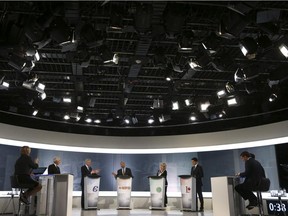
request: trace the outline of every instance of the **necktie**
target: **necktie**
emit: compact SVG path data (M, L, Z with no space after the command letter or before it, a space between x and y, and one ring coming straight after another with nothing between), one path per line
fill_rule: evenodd
M125 175L125 169L123 167L122 172L122 174Z

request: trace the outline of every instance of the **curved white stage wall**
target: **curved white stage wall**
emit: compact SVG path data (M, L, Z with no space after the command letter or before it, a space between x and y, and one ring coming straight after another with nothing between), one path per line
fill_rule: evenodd
M68 151L98 153L118 153L124 149L126 153L138 154L165 153L195 152L242 148L272 145L276 144L287 143L288 139L288 121L285 121L261 126L219 132L195 134L187 135L132 137L101 136L97 135L85 135L46 131L14 126L0 123L0 143L3 144L17 146L29 145L33 148Z

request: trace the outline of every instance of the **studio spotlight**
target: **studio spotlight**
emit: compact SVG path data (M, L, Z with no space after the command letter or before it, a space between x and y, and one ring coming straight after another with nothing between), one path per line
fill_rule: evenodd
M269 102L272 102L276 101L278 97L276 93L272 93L269 98Z
M288 36L284 36L281 41L279 46L278 47L280 51L285 58L288 58Z
M161 114L158 119L159 119L159 122L162 123L167 122L165 121L171 120L171 115L165 114Z
M209 101L202 103L200 103L200 111L203 112L207 112L208 111L208 107L211 105Z
M77 106L77 112L83 113L84 109L82 106Z
M183 52L188 52L192 51L193 40L194 34L192 31L187 31L185 32L181 35L180 40L178 44L178 51Z
M100 119L96 119L95 118L94 123L99 124L101 123L101 120Z
M235 92L235 88L233 84L231 82L227 82L225 85L225 88L228 93L230 93L230 94Z
M125 116L123 120L125 124L129 125L131 122L131 121L129 116Z
M191 113L191 114L189 118L190 121L196 121L197 119L197 117L195 113Z
M192 70L193 69L201 68L201 67L197 61L192 59L191 58L188 62L188 63Z
M247 78L245 73L243 69L242 68L238 68L235 73L234 76L234 80L236 83L240 83L246 80Z
M36 91L41 92L43 92L45 88L45 85L39 82L36 87Z
M167 78L166 76L166 81L170 82L172 79L169 75Z
M45 92L41 92L43 93L38 93L39 98L42 100L46 99L47 96Z
M238 104L238 99L237 101L236 97L232 97L232 98L227 99L227 102L228 106L237 106Z
M192 103L191 99L185 99L185 102L186 106L191 106L192 104Z
M63 120L69 120L70 118L71 117L67 114L66 115L65 114L63 118L65 119Z
M178 101L173 101L172 104L172 110L179 110L179 105Z
M32 114L34 116L36 116L38 114L38 110L34 110Z
M217 94L218 98L222 98L226 96L226 91L225 90L221 90L217 92Z
M242 52L244 56L245 56L249 59L254 59L256 56L257 51L258 47L257 42L251 37L246 37L242 40L241 41L239 45Z
M9 87L9 83L5 81L4 82L5 76L3 76L0 81L0 89L8 89Z
M153 124L155 122L154 117L151 116L148 120L148 124Z
M71 103L72 101L71 97L64 97L63 100L64 103Z
M86 124L87 123L91 123L92 121L92 119L88 117L86 118L85 119Z

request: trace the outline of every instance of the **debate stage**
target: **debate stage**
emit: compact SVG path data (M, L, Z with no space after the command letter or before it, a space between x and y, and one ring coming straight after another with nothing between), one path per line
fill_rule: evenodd
M213 216L212 210L208 210L203 212L182 212L179 210L167 210L163 211L155 210L137 209L131 210L120 210L110 209L92 210L88 210L84 211L80 209L73 208L73 215L71 216L96 216L94 215L101 216L151 216L201 216Z

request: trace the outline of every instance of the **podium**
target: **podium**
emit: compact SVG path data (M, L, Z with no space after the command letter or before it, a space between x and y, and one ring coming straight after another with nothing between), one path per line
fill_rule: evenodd
M34 203L33 199L37 199L36 211L36 215L55 216L71 216L72 214L73 187L73 179L74 179L73 175L67 174L57 174L55 175L43 175L39 176L39 182L42 186L42 190L37 193L37 196L32 197L32 203ZM35 213L35 207L31 206L31 212Z
M44 175L39 177L39 182L42 186L42 187L41 191L37 193L37 198L36 215L42 215L49 216L53 216L53 210L54 190L54 175Z
M84 209L97 209L98 199L99 195L100 181L100 176L98 175L92 175L84 177Z
M180 181L181 192L182 198L182 211L197 211L196 206L197 199L196 188L196 179L190 175L179 175Z
M72 215L72 211L73 191L73 186L74 176L69 174L56 174L54 177L54 212L53 216L70 216Z
M234 190L234 187L238 184L239 184L240 179L236 177L232 176L224 176L222 177L212 177L211 180L212 197L213 211L213 216L229 216L233 215L237 216L242 214L244 207L244 203L242 199L238 193Z
M125 176L121 176L117 177L117 195L118 209L130 209L131 194L132 184L132 177L123 175Z
M165 189L165 178L162 176L151 176L147 177L149 178L150 189L151 203L150 209L157 209L159 210L164 209L164 205Z

